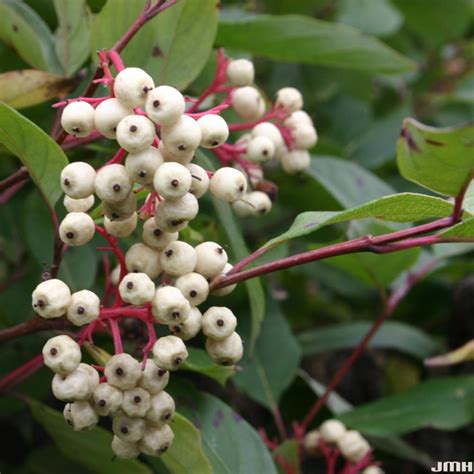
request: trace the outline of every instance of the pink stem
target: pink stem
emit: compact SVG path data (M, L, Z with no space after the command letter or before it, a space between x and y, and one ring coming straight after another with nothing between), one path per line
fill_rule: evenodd
M109 322L113 338L115 350L115 354L118 354L123 353L123 348L121 336L118 321L114 319L110 319Z
M115 164L120 164L124 161L123 160L127 154L126 150L122 149L124 148L119 148L119 149L113 157L101 167L101 168L108 165Z
M0 380L0 391L10 389L16 386L24 380L38 371L44 365L43 356L41 353L27 362L23 364L17 368L5 377Z
M113 65L117 72L118 72L122 71L125 67L123 61L118 52L112 49L108 52L108 56Z

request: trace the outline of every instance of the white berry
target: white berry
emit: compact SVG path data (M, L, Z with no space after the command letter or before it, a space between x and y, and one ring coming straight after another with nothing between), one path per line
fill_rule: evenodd
M346 432L346 428L344 424L338 420L330 419L323 422L319 429L322 438L328 443L336 443Z
M195 271L208 278L211 278L221 273L228 261L228 256L222 246L214 242L204 242L195 247L195 251L197 259L196 262Z
M146 420L150 423L156 426L161 426L170 422L175 412L175 403L172 397L168 393L164 391L160 391L160 392L152 396L150 402L150 408L146 415Z
M284 124L287 127L292 128L292 129L302 125L307 125L313 127L314 125L312 120L310 116L305 111L301 110L296 110L298 111L293 112L289 117L285 119Z
M159 428L151 426L147 429L139 444L141 451L145 454L153 456L159 456L168 450L172 443L174 438L174 434L172 430L167 424Z
M94 108L89 103L82 101L75 101L68 104L64 109L61 116L61 127L69 134L78 137L86 137L91 133L94 127Z
M226 121L220 116L216 114L207 114L196 120L201 130L201 145L205 148L214 148L225 143L229 135L229 129Z
M74 199L81 199L89 197L90 195L94 193L94 186L96 175L96 173L93 167L87 163L78 161L80 162L74 162L67 165L62 169L60 180L62 188L66 195Z
M306 452L311 455L316 456L320 454L320 449L319 447L321 439L321 435L318 430L313 430L308 432L307 432L304 438L303 443Z
M246 149L245 158L251 161L258 163L263 163L269 160L274 157L275 153L275 146L273 142L269 137L265 136L258 136L251 139L248 144Z
M81 212L71 212L66 215L59 227L59 232L61 240L69 246L81 246L89 242L93 237L95 233L95 224L92 218L88 214Z
M113 418L112 429L115 435L124 441L129 442L136 442L140 440L143 436L145 432L146 428L146 424L144 418L134 418L126 416L124 413L119 413Z
M362 471L361 474L384 474L384 472L379 466L373 465L371 466L369 466Z
M337 445L342 455L348 460L352 462L356 463L362 460L370 451L370 446L368 442L360 435L360 433L354 430L351 430L344 433L337 441Z
M118 164L113 164L102 167L97 173L95 183L95 191L98 197L105 202L114 203L120 202L127 198L131 192L133 183L128 174L125 166Z
M170 125L176 123L183 114L185 109L185 101L183 96L176 88L164 85L156 88L149 92L147 98L145 107L148 117L156 123L160 125Z
M200 166L193 163L191 163L185 166L191 174L192 180L191 187L189 192L193 194L198 198L202 197L207 191L209 187L209 177L205 169Z
M139 68L132 67L124 69L117 74L114 81L114 93L118 100L125 106L131 108L139 107L144 105L148 94L154 87L153 79L143 70Z
M188 169L184 166L178 163L168 162L160 166L154 176L153 182L153 186L156 192L165 199L174 200L182 198L191 189L192 178Z
M125 167L131 178L134 181L144 185L151 185L156 171L158 168L164 161L162 154L157 148L151 146L140 152L128 155L125 161Z
M58 400L67 401L80 401L87 400L90 396L86 373L77 369L75 371L69 374L65 375L56 374L53 378L52 385L52 390L53 394Z
M133 212L129 217L123 220L111 220L106 216L104 216L104 226L108 233L113 236L120 238L126 237L132 234L137 227L138 217L137 212Z
M169 373L168 371L157 366L152 359L147 359L145 366L140 379L138 385L148 391L152 395L156 394L164 389L167 385L169 381Z
M242 358L243 352L243 346L242 341L238 333L234 332L228 337L222 340L216 340L209 337L206 341L206 349L210 357L220 364L223 365L235 365Z
M318 136L315 128L311 126L307 125L301 125L292 130L291 134L296 148L308 150L312 148L317 144Z
M141 370L140 363L130 355L125 353L113 355L107 363L105 367L104 374L109 384L121 390L126 390L134 387L138 381L141 375Z
M284 109L285 111L292 112L302 109L303 105L303 98L301 93L296 88L290 87L286 87L277 91L275 105L280 108Z
M310 165L311 158L309 153L305 150L292 150L282 155L280 159L281 164L284 171L289 174L292 175L299 173L307 169Z
M167 245L162 252L160 262L163 270L170 275L175 276L180 276L192 272L195 268L197 260L196 251L191 245L181 241L176 241Z
M254 80L255 71L254 70L254 66L252 62L246 59L237 59L230 62L227 68L226 74L229 81L232 85L239 86L247 86L252 84Z
M34 311L42 317L47 319L60 317L65 314L71 301L71 294L67 285L59 279L50 279L39 284L32 293L32 306Z
M101 416L106 416L114 413L121 407L123 399L122 391L108 383L100 383L96 388L93 393L93 403L95 411Z
M142 388L138 387L133 388L123 392L123 398L122 409L127 416L137 418L143 418L150 408L150 396L148 392Z
M155 364L167 370L173 371L178 369L187 358L188 356L188 352L184 343L180 338L170 335L158 339L153 348L153 355Z
M271 200L267 194L260 191L253 191L248 193L240 200L232 203L232 207L237 214L241 217L264 215L268 213L272 209L272 204Z
M161 153L163 157L165 162L176 162L185 166L193 160L195 152L195 149L192 149L187 152L180 152L179 155L171 152L165 145L163 141L160 141L158 149Z
M76 199L72 198L67 195L64 196L63 204L68 212L86 212L91 209L94 204L95 200L94 195L92 194L86 198Z
M106 202L103 203L103 211L104 215L112 221L123 221L128 219L135 213L137 206L136 194L132 192L122 201L110 203Z
M91 429L97 424L99 418L88 401L78 401L76 402L66 404L63 413L66 422L76 431Z
M176 279L175 283L175 287L179 289L186 298L190 302L191 306L197 306L207 299L209 292L209 284L205 277L198 273L191 272L186 274L185 274Z
M184 296L179 289L171 286L165 286L157 289L152 300L152 314L159 323L163 324L167 324L183 322L189 315L191 307L188 301ZM162 366L155 360L158 366L165 368L167 368Z
M285 145L284 140L279 129L273 123L269 122L262 122L253 127L252 132L251 131L253 137L267 137L273 142L274 146L274 150L280 149Z
M141 452L139 447L137 443L133 442L128 442L123 440L117 436L114 436L111 445L113 451L116 456L121 459L133 459L139 456Z
M124 301L133 305L141 305L151 301L155 291L155 285L148 275L144 273L130 273L124 277L120 283L119 288L120 295Z
M154 218L150 218L143 224L143 229L142 238L144 243L150 247L155 248L161 250L165 247L170 243L178 239L179 233L177 232L166 232L158 228Z
M194 338L198 334L201 329L202 325L202 314L197 308L193 307L190 312L188 318L184 322L175 324L169 326L170 331L176 336L184 340L188 340Z
M70 303L66 315L68 320L77 326L88 324L98 318L100 311L100 299L96 294L88 290L82 290L72 294Z
M241 87L234 90L231 97L232 105L236 113L240 118L251 121L252 120L256 120L263 116L265 109L265 105L262 97L260 93L256 88L249 86Z
M129 272L138 272L145 273L152 279L157 278L161 272L160 259L160 252L142 243L136 243L130 247L125 256L126 267Z
M196 197L192 193L187 193L181 198L173 201L167 200L160 203L156 209L156 213L160 213L163 215L158 219L172 222L178 220L189 221L193 219L197 216L199 209L199 205Z
M211 294L217 296L225 296L229 294L233 291L234 291L237 285L238 284L234 284L215 290L213 290ZM233 267L230 263L227 263L224 268L222 272L222 276L228 273Z
M133 113L133 110L124 106L117 98L110 98L100 103L96 108L94 117L95 123L95 127L101 134L107 138L112 139L116 139L116 132L118 124L123 118Z
M213 175L210 181L210 191L218 198L227 202L232 202L240 199L245 193L247 189L247 181L242 172L230 167L221 167Z
M57 374L66 375L77 369L81 360L81 352L80 347L73 339L66 335L61 335L49 339L43 347L42 352L45 365Z
M195 150L200 145L202 136L201 129L196 120L186 115L182 115L177 122L170 125L163 126L161 130L161 138L166 148L172 153L176 155L188 155L190 152Z
M237 319L231 310L225 307L217 307L215 306L208 309L204 314L202 318L202 328L203 332L206 336L216 340L222 340L232 335L237 325Z
M128 115L119 122L116 135L117 141L121 147L130 153L138 153L146 149L152 145L156 134L155 125L147 117L139 115Z

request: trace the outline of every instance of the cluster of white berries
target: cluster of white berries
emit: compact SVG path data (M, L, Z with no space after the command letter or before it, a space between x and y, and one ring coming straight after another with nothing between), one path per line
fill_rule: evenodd
M334 419L329 419L322 423L318 430L314 430L310 431L305 435L304 442L305 451L310 455L317 456L322 454L321 443L323 443L329 448L336 448L345 459L352 463L359 463L367 457L371 452L371 448L369 443L358 431L352 430L347 430L344 424L338 420ZM383 470L378 465L369 465L362 470L362 474L383 474Z
M104 370L106 381L102 381L96 369L90 365L81 362L81 350L79 344L67 335L61 335L49 339L43 348L44 363L55 373L52 383L52 390L55 397L66 403L63 413L67 423L76 431L91 429L97 424L100 416L112 416L112 428L114 435L111 447L118 458L135 458L141 453L158 457L168 449L174 438L174 434L169 425L175 412L175 401L165 390L169 380L169 372L157 364L162 364L160 352L164 343L161 339L156 343L154 350L154 359L147 359L143 367L136 359L125 353L114 355L106 364Z

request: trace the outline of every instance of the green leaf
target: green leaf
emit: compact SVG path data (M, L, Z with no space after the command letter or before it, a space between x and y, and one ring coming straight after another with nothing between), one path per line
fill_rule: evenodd
M98 474L151 474L151 470L142 463L136 460L130 460L114 459L110 446L113 438L112 433L98 427L88 431L75 432L65 422L61 413L46 406L32 399L28 399L28 404L34 418L52 438L58 448L65 456L82 465L87 469Z
M190 347L188 349L189 354L188 358L181 368L183 370L199 373L215 380L222 385L225 386L228 379L235 374L235 366L221 366L216 364L207 354L204 350Z
M392 222L414 222L436 217L448 217L452 212L453 208L452 204L443 199L426 195L411 193L401 193L382 197L353 208L338 212L321 211L315 212L306 212L298 215L295 219L289 230L266 243L265 247L272 247L292 239L312 233L328 225L372 217L380 220Z
M403 18L399 11L391 4L389 0L343 0L340 4L337 16L337 21L357 28L366 33L378 36L387 36L396 32L401 26L403 22Z
M403 127L397 145L397 160L401 174L407 179L439 193L453 196L457 195L474 169L474 156L473 152L474 140L474 122L460 127L444 128L436 128L424 125L409 117L403 123Z
M76 87L76 82L61 76L38 70L28 69L29 70L10 71L0 75L0 101L4 102L15 109L19 109L43 103L57 97L63 97L72 91Z
M91 15L86 0L54 0L54 4L59 24L58 30L56 32L56 50L66 75L70 76L79 69L89 56L90 50L90 31Z
M217 0L181 0L176 5L159 15L156 20L156 35L155 44L158 52L148 62L146 66L148 72L154 77L156 84L169 84L181 89L189 85L199 74L205 65L211 52L217 30L219 14L219 8Z
M347 425L368 434L379 436L400 435L425 427L435 428L445 430L454 430L462 427L474 421L474 406L472 402L474 395L474 377L470 376L463 377L450 377L434 379L420 384L400 394L392 395L357 408L341 416L340 419Z
M401 438L393 437L381 437L372 435L368 437L371 445L382 451L403 459L407 459L415 462L425 467L429 467L433 464L433 460L424 452L414 447ZM333 414L340 415L349 412L353 409L352 405L349 403L336 392L332 392L330 395L326 404ZM314 392L314 393L320 397L325 393L326 386L320 383L303 370L299 370L299 375L308 385Z
M29 474L48 474L66 472L69 474L90 474L91 470L85 470L83 466L71 463L71 460L62 455L62 453L53 445L49 446L43 446L30 453L25 462L25 466Z
M363 34L356 29L349 26L331 23L297 15L283 15L279 16L263 15L255 15L250 17L221 21L218 32L217 41L219 45L249 52L256 55L265 56L272 59L360 70L369 73L396 73L414 70L414 63L375 38Z
M368 348L393 349L412 356L422 360L443 350L443 345L423 331L408 324L400 322L388 321L382 326L369 344ZM305 356L318 354L326 352L353 348L358 344L371 328L372 323L366 322L354 322L327 326L298 334L298 340Z
M300 474L301 470L300 469L299 448L298 443L294 440L287 440L278 446L278 447L273 453L273 457L275 460L279 474L287 474L288 470L284 469L279 460L282 459L285 466L290 465L295 469L291 471L295 474Z
M403 13L406 23L410 30L414 31L424 42L433 45L439 45L450 41L459 39L468 28L472 17L471 4L469 0L458 0L450 3L448 8L445 0L430 0L428 4L423 0L392 0L396 7Z
M394 194L395 190L371 172L356 164L348 161L331 157L317 155L312 157L311 166L306 173L320 183L340 204L343 208L347 208L359 205L380 197L386 195Z
M14 0L0 0L0 39L17 51L19 55L25 62L38 69L54 72L60 72L61 68L57 59L54 46L54 39L47 25L35 11L24 3Z
M226 233L233 251L235 261L239 261L245 257L250 253L243 238L241 230L228 203L223 202L216 198L212 197L213 204L220 222ZM255 278L245 282L250 304L251 316L251 326L249 346L250 355L253 352L256 340L260 332L265 313L265 297L262 285L259 279ZM202 153L198 152L198 160L207 170L214 170L216 169L211 160Z
M83 289L92 287L96 278L98 266L98 262L95 250L92 244L88 244L80 247L69 247L66 252L63 259L58 277L70 286L71 291L78 291Z
M31 177L49 204L52 208L62 193L60 185L60 174L63 168L68 162L66 155L53 139L32 122L5 104L0 103L0 144L4 145L9 151L20 159L29 172Z
M271 410L276 410L280 397L292 382L296 374L300 362L301 350L277 304L273 299L267 297L265 319L253 355L246 354L240 364L242 371L238 373L233 380L238 387L254 399Z
M106 4L94 18L91 31L91 53L93 60L97 62L97 56L96 52L105 49L110 49L123 35L142 11L146 0L107 0ZM121 54L122 58L127 66L134 67L144 67L152 54L155 43L156 35L155 30L156 22L156 18L149 21L133 38Z
M201 433L204 451L210 461L214 473L225 474L244 474L255 473L276 474L277 472L271 457L261 438L254 428L223 402L214 396L197 391L187 383L178 385L170 388L172 394L175 398L181 413L191 420Z
M449 238L470 239L474 239L474 218L470 218L461 223L457 224L449 229L444 231L439 234L441 238Z
M194 474L212 474L211 464L203 450L201 434L191 422L183 416L176 412L172 422L172 428L175 434L175 438L170 448L165 454L160 457L160 461L166 466L172 474L187 474L191 472ZM156 458L148 458L152 465L155 463Z

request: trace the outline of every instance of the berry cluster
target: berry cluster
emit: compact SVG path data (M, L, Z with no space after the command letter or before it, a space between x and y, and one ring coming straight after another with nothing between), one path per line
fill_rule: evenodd
M358 431L352 430L347 430L344 424L338 420L330 419L322 423L318 430L309 431L304 438L304 446L307 453L313 456L323 456L326 458L328 465L335 466L339 456L345 459L347 463L341 472L345 474L355 474L361 472L361 474L383 474L383 470L376 464L373 464L372 451L368 442Z
M131 458L143 453L157 456L170 446L174 435L168 424L174 414L175 406L172 397L164 391L171 371L178 369L188 358L185 342L201 332L206 336L206 349L211 358L221 365L236 365L244 354L242 340L236 331L237 319L229 307L213 306L202 313L198 308L209 297L211 281L232 270L225 249L217 243L208 241L194 247L179 238L179 233L198 215L200 198L209 190L215 197L231 204L239 215L262 215L271 209L272 202L267 194L257 189L263 179L262 164L274 157L281 161L283 169L291 173L303 170L309 163L308 149L316 143L317 135L311 120L301 109L303 104L301 94L294 88L281 89L272 108L265 114L265 102L253 83L255 70L250 60L228 60L220 50L215 80L198 99L188 99L171 86L155 86L153 79L140 68L125 68L118 54L113 51L99 53L105 78L99 80L111 89L108 97L74 99L55 105L64 107L61 118L62 128L75 139L93 134L116 140L120 148L113 158L97 170L84 161L70 163L63 169L60 177L67 214L59 226L59 236L65 246L81 246L91 241L97 231L110 243L104 250L113 252L119 263L112 272L106 271L106 286L103 299L88 289L72 293L66 284L57 278L39 283L32 295L32 307L42 318L66 317L72 325L82 327L75 340L67 335L52 337L43 348L45 364L55 372L52 385L53 395L66 403L64 418L77 431L95 426L99 416L112 416L115 436L111 447L118 457ZM114 341L115 353L103 367L81 363L81 345L93 341L92 335L100 327L109 328ZM146 325L148 336L141 363L123 350L120 320L133 317ZM192 161L199 146L213 151L223 166L211 173ZM142 220L141 239L123 254L117 239L130 236ZM241 118L252 121L230 125L218 114L230 105ZM200 113L202 101L224 93L222 103ZM100 199L103 218L96 223L89 212L95 201L95 196ZM225 143L231 130L251 130L233 145ZM225 296L234 290L235 284L213 291L212 295ZM156 324L167 327L171 335L156 336ZM137 193L142 190L149 194L139 208ZM112 77L109 62L119 73ZM113 305L107 302L115 294Z

